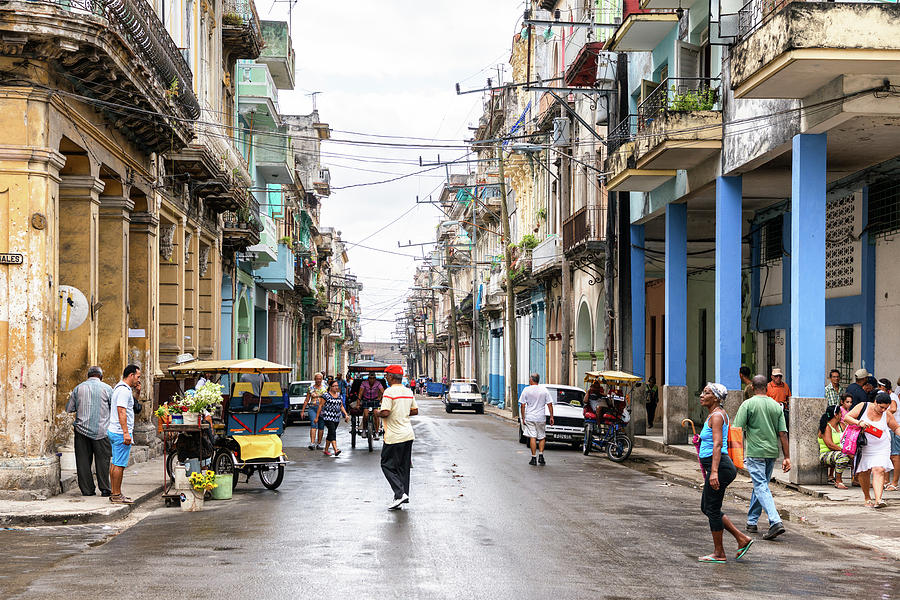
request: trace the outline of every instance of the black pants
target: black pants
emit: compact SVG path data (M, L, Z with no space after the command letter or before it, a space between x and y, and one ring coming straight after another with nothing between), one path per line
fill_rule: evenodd
M337 421L333 421L325 420L324 423L327 430L326 441L336 441L336 432L339 422Z
M657 410L658 401L651 401L646 404L648 424L651 425L654 423L656 410Z
M722 454L718 467L719 489L715 490L709 485L709 476L712 465L712 456L699 459L707 471L701 499L701 510L708 518L711 531L720 531L724 530L722 504L727 486L736 478L737 470L730 458L727 454Z
M411 460L411 449L413 441L408 441L395 444L382 443L381 465L383 472L393 491L395 500L401 498L403 494L409 495L409 491Z
M96 470L97 484L101 492L111 493L109 473L111 454L111 443L107 437L96 440L83 435L76 431L74 443L78 485L83 494L90 495L95 493L94 480L92 470L92 462Z

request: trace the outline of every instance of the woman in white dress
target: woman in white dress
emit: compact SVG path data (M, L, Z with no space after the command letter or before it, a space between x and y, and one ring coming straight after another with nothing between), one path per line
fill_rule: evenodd
M887 474L894 468L890 459L891 437L887 431L892 431L900 435L900 425L888 410L891 405L890 395L884 392L878 392L874 401L857 404L844 418L845 423L856 425L865 430L869 426L880 429L880 436L867 431L859 435L866 435L866 445L857 449L860 454L856 469L867 507L881 508L887 505L882 499ZM874 500L870 499L870 472L874 489Z

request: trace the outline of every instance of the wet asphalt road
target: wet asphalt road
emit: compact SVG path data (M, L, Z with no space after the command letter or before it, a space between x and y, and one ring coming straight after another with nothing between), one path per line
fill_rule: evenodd
M255 475L249 484L241 483L232 501L209 502L201 514L160 507L122 533L98 525L0 531L5 564L0 575L0 598L66 599L91 597L259 599L266 598L597 598L900 598L898 564L875 553L789 525L787 534L773 543L759 539L744 560L726 565L699 565L695 558L712 550L706 520L699 511L699 491L675 486L593 455L587 457L564 446L547 451L547 467L529 467L527 450L515 442L516 428L489 415L445 414L439 401L423 399L415 425L411 502L401 513L384 510L392 495L379 469L379 443L371 455L363 446L351 451L346 424L338 431L342 455L337 460L306 449L307 427L290 427L283 439L293 463L277 493L263 489ZM728 503L725 511L743 524L741 507ZM736 546L728 539L725 547L731 556Z

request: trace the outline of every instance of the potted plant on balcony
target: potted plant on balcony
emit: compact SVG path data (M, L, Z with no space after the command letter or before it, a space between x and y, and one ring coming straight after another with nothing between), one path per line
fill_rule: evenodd
M717 100L717 90L712 88L705 88L697 90L687 90L682 93L677 93L676 87L672 86L673 95L669 103L669 111L674 112L683 112L708 111L713 109Z
M234 12L230 12L223 15L222 20L223 24L230 26L238 27L242 26L244 22L242 16Z

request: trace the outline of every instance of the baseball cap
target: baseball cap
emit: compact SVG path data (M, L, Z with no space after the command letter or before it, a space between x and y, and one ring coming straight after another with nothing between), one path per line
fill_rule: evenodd
M403 370L402 366L398 365L389 365L385 370L385 372L390 374L402 376L403 374Z
M773 368L772 371L772 376L783 376L783 373L781 369L779 368Z
M855 372L855 378L858 379L862 379L867 378L871 376L869 372L866 369L862 368Z

